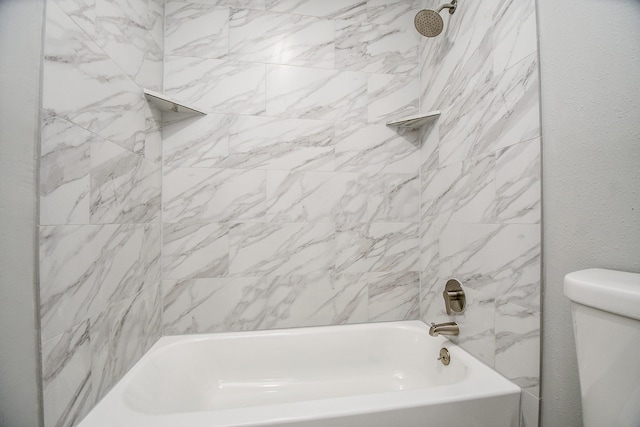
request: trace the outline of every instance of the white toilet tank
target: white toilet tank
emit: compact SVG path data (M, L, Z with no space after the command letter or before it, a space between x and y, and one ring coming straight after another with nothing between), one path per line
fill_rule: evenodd
M581 387L584 427L640 427L640 274L601 269L589 269L571 273L565 276L564 287L565 294L572 302L572 312Z

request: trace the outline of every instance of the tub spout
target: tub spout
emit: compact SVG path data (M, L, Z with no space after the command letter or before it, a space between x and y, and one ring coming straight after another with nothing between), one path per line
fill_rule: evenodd
M459 335L459 325L455 322L446 322L438 324L432 323L431 322L431 326L428 333L432 336L445 335Z

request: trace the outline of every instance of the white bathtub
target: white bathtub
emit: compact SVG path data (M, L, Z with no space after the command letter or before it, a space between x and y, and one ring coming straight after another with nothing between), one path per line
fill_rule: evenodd
M319 426L344 427L433 426L519 426L520 389L443 337L431 337L425 324L417 321L250 332L162 337L150 350L91 412L79 427L181 427L260 426L314 427ZM445 367L437 358L442 346L450 351L451 363Z

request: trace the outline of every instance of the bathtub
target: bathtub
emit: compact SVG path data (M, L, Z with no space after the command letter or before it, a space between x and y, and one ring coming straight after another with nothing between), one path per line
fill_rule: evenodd
M520 388L510 382L443 337L431 337L425 324L418 321L409 321L266 331L162 337L86 417L79 427L200 427L233 426L341 427L478 426L502 427L519 425ZM442 346L450 350L451 362L447 367L437 360Z

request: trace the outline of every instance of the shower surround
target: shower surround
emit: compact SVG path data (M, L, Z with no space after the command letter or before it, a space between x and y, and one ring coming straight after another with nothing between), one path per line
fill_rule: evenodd
M423 138L421 149L421 318L426 322L456 320L460 325L460 336L452 339L481 360L523 388L522 407L525 426L538 425L540 329L541 192L540 177L540 131L537 34L534 0L514 1L493 0L480 2L461 1L455 14L445 17L445 31L438 37L421 41L421 110L442 109L442 116ZM461 316L446 316L442 297L443 284L452 275L464 284L467 295L467 311Z
M40 283L46 425L74 426L160 335L400 320L444 321L441 287L454 274L467 286L468 312L455 318L462 324L459 342L477 357L527 389L527 397L537 397L539 316L539 163L537 70L533 2L463 2L454 16L445 16L445 29L438 39L422 39L413 27L413 17L420 8L439 6L427 1L342 0L338 1L232 0L153 1L149 0L49 0L47 5L41 172ZM164 93L208 112L206 117L157 112L144 102L142 87ZM385 127L386 120L436 109L444 111L435 125L421 132Z
M419 37L410 24L416 3L346 0L333 2L257 1L228 7L219 1L166 2L164 93L209 112L205 117L164 114L163 229L163 325L165 334L234 331L419 318L419 132L400 132L384 125L388 119L418 112L419 84Z
M163 62L163 5L161 1L131 1L85 0L81 1L49 0L46 5L42 107L42 125L40 171L39 271L44 411L45 426L74 426L161 335L160 255L161 251L161 114L151 109L144 100L141 87L161 89Z

